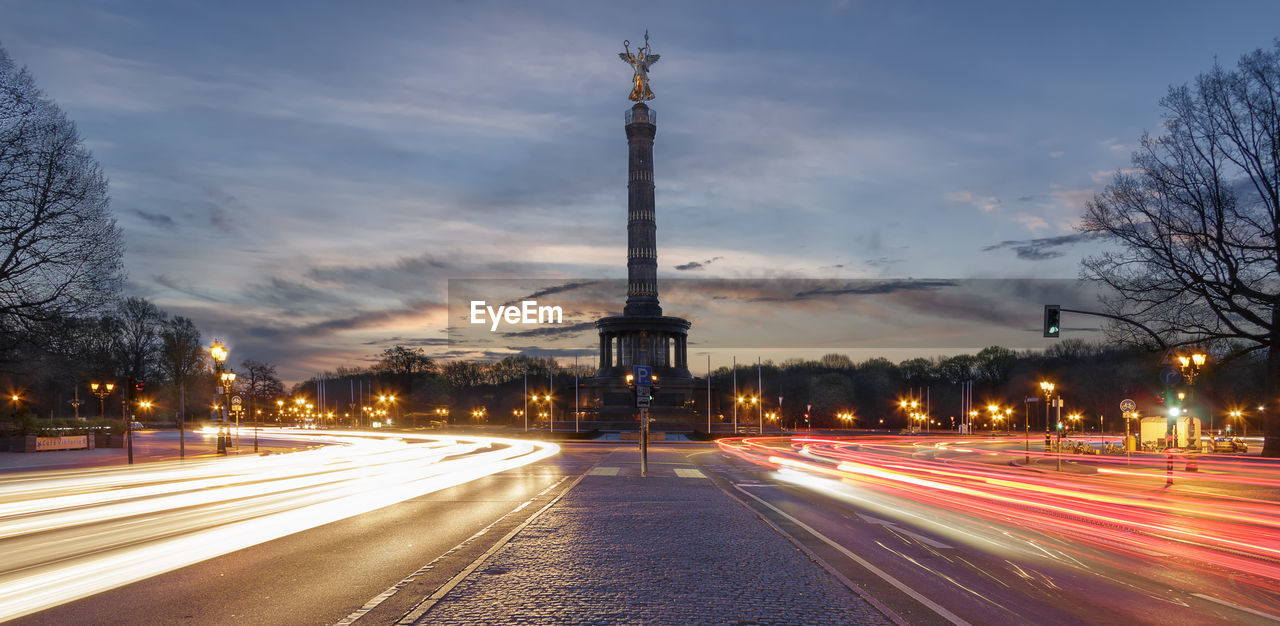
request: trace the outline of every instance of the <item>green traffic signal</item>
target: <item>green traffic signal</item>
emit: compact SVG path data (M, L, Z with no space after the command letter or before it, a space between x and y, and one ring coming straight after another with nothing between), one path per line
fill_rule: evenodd
M1059 337L1060 331L1061 308L1060 305L1044 305L1044 320L1043 337L1055 338Z

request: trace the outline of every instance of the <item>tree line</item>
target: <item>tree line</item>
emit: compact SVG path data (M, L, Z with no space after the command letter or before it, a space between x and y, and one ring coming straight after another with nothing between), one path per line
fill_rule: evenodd
M1264 416L1255 409L1264 399L1265 363L1261 358L1245 358L1209 365L1195 381L1194 391L1184 381L1168 387L1160 374L1171 368L1165 353L1134 346L1097 344L1068 338L1043 351L1018 351L992 346L976 353L910 359L895 363L879 356L856 363L844 354L829 354L819 358L737 365L737 372L725 366L710 373L712 421L730 423L737 406L739 423L756 424L760 413L777 412L786 427L805 427L804 414L809 413L808 425L817 428L853 427L899 429L910 425L909 415L899 407L902 399L915 398L939 427L949 428L961 421L964 387L971 387L971 409L979 411L977 426L990 424L989 404L1013 410L1015 424L1043 428L1045 403L1039 382L1052 381L1067 413L1079 412L1089 428L1096 429L1102 416L1108 429L1121 429L1119 404L1132 398L1144 415L1162 414L1179 393L1195 392L1183 404L1208 427L1211 415L1217 424L1229 410L1244 410L1256 426ZM393 396L400 416L411 423L445 418L452 423L521 424L524 420L526 393L551 396L556 421L574 420L575 374L579 383L592 376L591 368L521 354L494 361L459 360L437 363L421 349L396 346L374 356L374 364L366 368L340 368L294 385L290 397L329 398L326 409L351 420L351 409L378 403L380 397ZM702 423L708 413L702 377L687 409L688 423ZM592 420L597 406L595 398L579 395L580 419ZM739 406L737 397L756 396L764 405ZM854 421L846 423L837 416L851 412Z

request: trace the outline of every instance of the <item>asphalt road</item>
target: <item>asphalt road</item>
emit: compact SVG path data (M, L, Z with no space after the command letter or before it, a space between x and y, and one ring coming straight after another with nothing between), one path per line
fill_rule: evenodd
M609 445L567 446L560 455L538 462L225 555L21 618L16 624L124 624L155 623L243 624L247 623L334 624L430 563L432 567L364 616L369 623L392 621L422 599L424 589L432 589L453 576L504 534L502 529L513 527L539 507L531 505L512 515L507 515L526 501L548 501L571 482L565 478L580 475L613 447ZM471 541L466 541L490 525L490 531Z
M1039 624L1076 623L1260 623L1280 620L1280 594L1260 590L1232 571L1126 541L1122 532L1100 526L1092 542L1010 509L994 516L947 509L908 493L857 488L848 481L819 480L793 472L778 472L703 445L672 445L662 448L688 459L723 489L909 623ZM614 450L636 444L566 444L557 456L222 556L22 618L16 623L61 624L169 623L232 624L256 623L333 624L359 616L359 623L391 623L405 614ZM1152 479L1124 476L1117 485L1143 485ZM1138 495L1162 502L1166 490L1150 489ZM1178 489L1195 494L1199 485L1180 482ZM1170 524L1196 524L1171 514ZM1066 479L1091 482L1089 475Z
M779 480L780 474L757 465L711 452L701 457L705 472L726 491L734 492L766 519L790 535L911 623L1035 624L1116 623L1274 623L1280 613L1280 596L1243 585L1234 572L1134 546L1118 539L1109 549L1084 544L1048 525L1033 525L1013 514L994 519L945 510L890 493L806 477ZM1182 523L1172 515L1169 524ZM1162 497L1157 488L1150 497ZM1098 526L1100 537L1108 529Z

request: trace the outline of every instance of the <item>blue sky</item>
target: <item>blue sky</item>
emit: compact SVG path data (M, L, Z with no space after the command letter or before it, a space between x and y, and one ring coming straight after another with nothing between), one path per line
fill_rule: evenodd
M288 379L355 362L400 341L446 355L448 279L592 279L625 277L626 146L622 125L631 72L616 54L649 29L653 51L663 56L650 75L660 122L655 150L660 277L750 279L1075 278L1081 257L1099 246L1071 237L1083 203L1121 167L1143 131L1159 132L1159 97L1219 61L1227 64L1280 36L1280 4L1273 2L968 2L324 3L0 2L0 43L71 116L110 177L113 206L128 240L129 289L229 343L234 357L274 361ZM1011 330L1010 344L1028 346L1039 312ZM667 309L713 325L714 316ZM588 349L595 341L588 332L576 340Z

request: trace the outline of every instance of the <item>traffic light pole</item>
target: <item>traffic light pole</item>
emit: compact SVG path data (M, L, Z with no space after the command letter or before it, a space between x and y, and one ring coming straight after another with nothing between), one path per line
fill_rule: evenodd
M1104 313L1092 311L1078 310L1058 307L1059 311L1107 318L1126 323L1141 329L1150 335L1161 349L1166 349L1170 346L1159 335L1148 327L1136 321L1120 316Z

